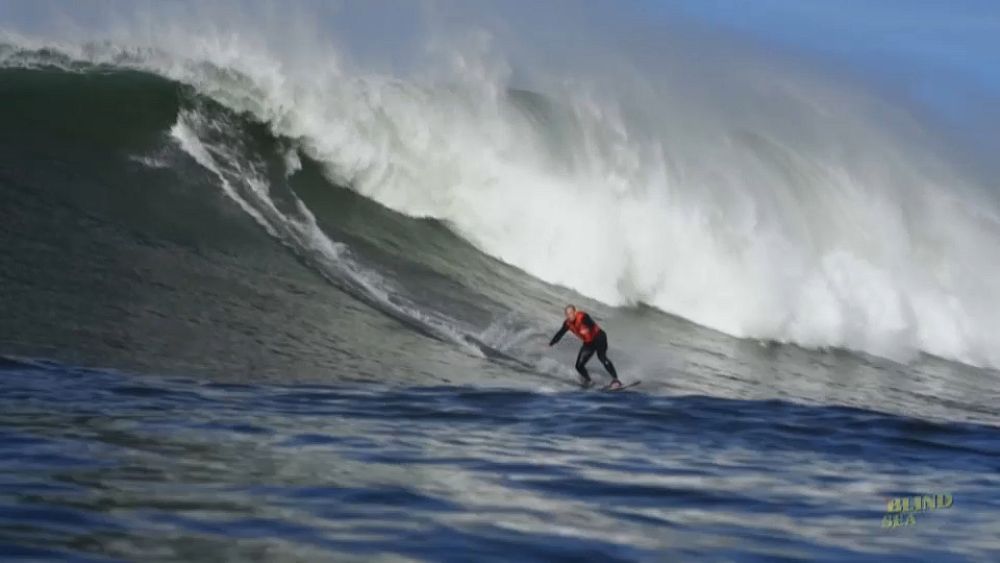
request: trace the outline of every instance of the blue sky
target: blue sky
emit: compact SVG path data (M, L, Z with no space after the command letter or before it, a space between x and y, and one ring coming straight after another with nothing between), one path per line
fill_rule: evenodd
M995 0L673 0L662 4L674 7L702 19L767 40L842 58L859 65L878 68L888 63L904 64L909 68L962 73L994 91L1000 91L1000 3Z
M672 0L648 3L668 12L679 12L714 26L720 26L775 46L819 56L905 95L932 112L956 133L967 133L976 142L985 143L993 149L1000 147L994 132L1000 121L1000 0Z

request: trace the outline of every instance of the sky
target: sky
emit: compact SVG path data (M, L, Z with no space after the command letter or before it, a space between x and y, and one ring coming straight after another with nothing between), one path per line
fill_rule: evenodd
M721 26L780 48L807 52L860 74L882 87L902 94L931 111L953 134L968 138L984 152L992 152L1000 148L995 131L1000 122L1000 0L671 0L648 3L659 8L668 17L679 12L716 26Z

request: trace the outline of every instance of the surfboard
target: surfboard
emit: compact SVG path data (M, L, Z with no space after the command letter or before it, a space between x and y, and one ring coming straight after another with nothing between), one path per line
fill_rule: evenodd
M625 390L635 386L640 385L641 381L636 381L625 384L620 387L615 389L611 389L606 386L601 388L601 391L612 392L617 392Z

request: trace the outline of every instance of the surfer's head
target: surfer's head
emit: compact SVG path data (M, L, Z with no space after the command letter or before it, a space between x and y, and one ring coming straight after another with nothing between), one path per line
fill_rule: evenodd
M567 305L564 310L565 316L567 320L573 320L576 315L577 311L575 305Z

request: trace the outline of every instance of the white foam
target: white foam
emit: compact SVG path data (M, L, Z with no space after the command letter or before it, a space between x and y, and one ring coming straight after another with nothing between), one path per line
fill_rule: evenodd
M178 143L180 147L200 164L218 177L221 186L225 193L272 236L277 236L276 230L263 214L239 194L219 167L212 156L198 137L189 123L190 118L200 122L201 116L189 112L182 112L177 121L171 130L171 135Z
M160 156L158 155L130 155L128 159L151 169L164 169L170 166L169 162Z
M302 164L297 149L291 148L286 150L284 154L285 176L290 177L302 169Z

